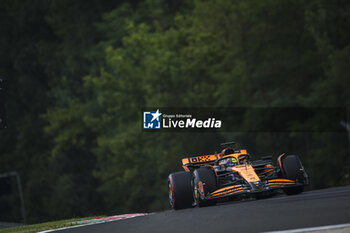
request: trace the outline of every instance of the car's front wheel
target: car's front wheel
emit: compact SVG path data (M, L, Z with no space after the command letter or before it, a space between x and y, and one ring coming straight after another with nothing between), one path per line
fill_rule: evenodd
M206 200L203 198L217 189L216 178L216 177L212 169L205 167L201 167L203 168L196 169L193 174L193 186L194 200L196 201L196 205L199 207L214 205L216 204L216 200Z

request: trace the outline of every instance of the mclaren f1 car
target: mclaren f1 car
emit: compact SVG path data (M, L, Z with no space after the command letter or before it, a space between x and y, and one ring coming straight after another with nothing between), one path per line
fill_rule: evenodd
M282 154L278 157L276 165L272 162L272 156L266 156L258 160L251 161L247 150L242 149L238 150L232 148L233 142L220 144L223 149L221 153L184 158L182 160L182 166L185 171L176 172L169 175L168 181L170 206L176 210L197 206L199 207L211 205L215 205L219 201L228 200L234 197L250 197L261 198L273 195L279 190L283 190L288 195L293 195L301 193L309 182L308 176L298 156Z

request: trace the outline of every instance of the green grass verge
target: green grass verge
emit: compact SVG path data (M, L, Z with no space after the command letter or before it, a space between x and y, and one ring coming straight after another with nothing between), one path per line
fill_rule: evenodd
M76 218L72 219L55 221L43 223L28 225L26 225L14 227L0 229L0 233L34 233L36 232L48 230L55 229L72 226L77 225L83 225L74 223L73 222L89 219L95 218L106 217L104 216L94 216L92 217L80 218Z

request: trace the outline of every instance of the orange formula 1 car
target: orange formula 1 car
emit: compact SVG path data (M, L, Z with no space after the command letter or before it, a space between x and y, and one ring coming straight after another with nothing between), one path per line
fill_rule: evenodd
M236 150L230 147L235 143L232 142L220 144L224 148L221 153L185 158L181 160L185 171L177 172L170 174L168 179L170 204L175 210L197 206L202 206L215 205L218 200L225 200L235 196L244 197L246 196L260 198L273 195L278 190L282 190L288 195L292 195L301 193L309 182L308 177L304 169L298 156L281 154L277 160L277 165L273 165L271 156L262 157L260 160L250 161L246 150Z

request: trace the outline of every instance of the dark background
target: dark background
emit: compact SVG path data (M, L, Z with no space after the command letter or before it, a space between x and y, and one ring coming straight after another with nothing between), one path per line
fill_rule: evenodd
M255 113L254 108L259 107L275 109L288 108L339 108L347 114L350 101L350 2L337 0L284 1L270 0L254 1L250 0L140 1L0 0L0 77L6 84L4 95L8 128L0 131L0 174L16 170L21 177L28 223L101 214L114 214L140 211L144 212L168 209L167 174L181 169L180 157L214 152L221 141L238 141L237 147L245 148L257 159L260 155L299 154L311 178L311 189L342 185L346 183L345 175L350 173L349 140L346 130L325 130L340 124L321 113L289 123L288 130L279 131L269 127L273 119L278 119L273 112ZM225 108L243 108L248 109L237 124L244 126L241 131L229 130L203 133L199 132L149 133L142 131L140 116L144 107ZM21 222L20 204L15 178L0 181L0 221ZM246 130L249 125L261 130Z

